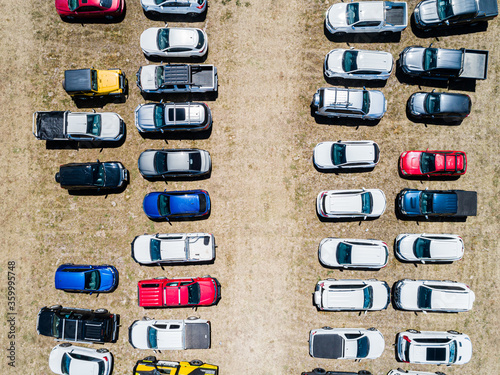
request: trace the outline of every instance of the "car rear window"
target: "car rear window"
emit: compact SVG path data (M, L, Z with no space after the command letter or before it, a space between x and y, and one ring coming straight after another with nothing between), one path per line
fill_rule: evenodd
M156 261L161 260L161 241L155 239L151 239L150 242L150 256L152 261Z
M344 243L340 243L337 248L337 262L340 264L351 264L351 262L352 246Z
M373 202L372 201L372 197L371 193L367 192L361 195L362 201L362 213L368 214L371 213L372 209Z
M95 290L99 288L100 286L101 279L99 271L95 270L94 271L86 272L85 275L85 283L84 288L88 290Z
M373 289L370 285L363 290L364 298L363 308L366 309L368 309L372 307L373 305Z
M430 309L431 307L431 302L432 290L426 287L422 286L421 285L418 289L418 293L417 302L418 307L422 309Z
M346 151L346 145L342 144L336 144L338 143L334 144L331 151L332 155L331 154L332 160L334 165L341 165L346 163L346 154L345 149Z

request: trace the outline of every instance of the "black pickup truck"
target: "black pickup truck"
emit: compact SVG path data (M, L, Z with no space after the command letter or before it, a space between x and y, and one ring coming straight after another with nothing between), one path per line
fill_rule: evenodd
M99 309L95 310L63 307L59 305L48 307L44 307L39 311L37 319L37 330L38 334L46 336L53 337L58 340L92 343L117 342L120 315L115 314L111 314L105 309Z

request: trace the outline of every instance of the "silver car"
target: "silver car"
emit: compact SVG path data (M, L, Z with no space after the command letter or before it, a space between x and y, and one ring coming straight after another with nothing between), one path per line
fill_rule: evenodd
M145 12L153 16L157 16L163 14L170 14L187 15L192 17L196 17L206 11L207 7L207 0L141 0L141 4Z
M379 147L374 141L339 141L337 142L322 142L317 144L314 149L313 158L314 165L321 170L335 170L340 171L344 169L349 170L359 168L374 168L377 164L379 160Z
M421 311L425 312L429 311L438 312L462 312L471 310L475 299L475 294L466 284L450 281L418 280L413 280L405 279L397 282L394 286L394 303L399 309L413 311Z
M203 30L195 28L166 28L151 28L147 29L141 34L140 41L140 45L143 52L147 57L153 56L157 57L176 58L189 58L196 57L200 58L206 55L208 51L208 42L206 33Z
M424 92L420 92L412 94L409 99L407 105L408 110L412 117L423 119L439 119L447 121L459 121L465 118L470 114L472 105L470 97L465 94L441 92L434 92L434 89L431 93Z
M429 263L436 262L450 262L462 259L464 252L464 243L460 236L452 234L399 234L395 241L395 251L396 257L402 261L411 262Z
M206 104L193 102L177 103L151 103L139 105L135 110L135 125L140 133L160 133L174 131L201 131L208 130L212 124L212 118L210 109Z
M148 178L160 178L194 177L206 175L211 171L211 158L208 151L196 149L182 149L154 150L150 149L141 153L138 160L138 167L142 176Z
M389 253L387 244L383 241L371 239L344 239L331 237L323 239L320 243L318 251L319 261L323 266L337 268L346 268L379 269L386 266L388 262Z
M320 88L314 95L313 100L311 105L315 111L316 115L324 116L334 118L349 118L367 120L377 120L382 118L387 109L387 105L385 97L382 92L377 90L349 89L334 87Z
M392 53L380 51L356 50L352 49L335 49L331 51L326 55L324 63L324 73L326 77L333 78L368 80L387 80L391 75L393 68L393 58Z

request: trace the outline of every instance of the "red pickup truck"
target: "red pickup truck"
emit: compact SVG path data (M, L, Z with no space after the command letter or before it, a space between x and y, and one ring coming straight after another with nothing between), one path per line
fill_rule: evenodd
M142 307L185 307L208 306L217 304L221 297L221 286L217 279L207 276L208 277L190 278L183 278L169 279L161 277L154 279L138 281L138 304Z

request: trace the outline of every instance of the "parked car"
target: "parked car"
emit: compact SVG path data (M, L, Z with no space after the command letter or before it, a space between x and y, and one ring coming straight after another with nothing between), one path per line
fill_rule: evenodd
M111 20L119 17L122 15L125 5L125 0L86 0L82 1L74 0L55 0L55 7L57 12L62 18L67 20L78 19L96 19L103 18Z
M422 280L414 280L404 279L397 282L393 287L394 293L394 302L398 309L413 311L434 312L462 312L471 310L475 299L475 294L466 284L450 281Z
M111 292L117 287L119 274L116 268L110 265L85 265L63 264L57 268L55 275L55 288L61 290L72 292L83 292L91 294L95 292L99 293L104 292Z
M385 310L390 302L390 289L386 282L372 279L368 280L342 280L329 279L319 281L316 286L314 294L314 303L319 310L332 311L368 311Z
M401 32L407 27L408 23L407 6L406 2L372 1L359 1L361 2L339 3L333 4L326 12L325 28L332 34L338 36L345 36L346 34L361 33L379 33L382 35L389 35L395 32Z
M189 264L210 262L215 259L215 240L213 234L203 233L173 233L169 234L162 234L148 235L146 234L135 237L131 245L132 249L132 257L137 263L148 265L155 265L183 263Z
M410 177L417 176L425 177L442 176L459 176L465 174L467 169L467 158L466 153L462 151L440 150L414 150L403 152L400 157L399 164L399 168L402 175Z
M143 52L147 57L184 58L190 58L195 57L200 58L206 55L208 51L208 42L206 33L202 30L197 28L158 28L156 27L147 29L141 34L140 41L140 45Z
M393 58L391 53L380 51L360 50L352 49L335 49L331 51L326 55L324 63L324 73L326 77L331 78L353 79L362 80L387 80L391 75L393 68Z
M209 364L206 364L199 360L185 361L176 361L158 360L153 356L138 360L133 370L133 375L154 375L158 374L187 375L201 375L205 374L210 375L218 375L218 366Z
M460 121L467 117L471 111L472 103L470 98L468 95L456 93L438 92L431 91L433 92L420 92L412 94L407 102L408 112L413 119L426 119L447 121L454 122Z
M342 268L368 268L379 269L387 265L389 253L387 244L383 241L370 239L344 239L329 237L331 238L324 238L320 243L318 251L319 260L321 264L327 267Z
M464 243L460 236L452 234L399 234L395 241L395 251L396 257L403 261L427 263L438 262L449 262L462 259L464 252Z
M163 192L153 192L146 195L143 201L143 208L145 213L149 218L154 220L163 219L169 220L174 219L197 218L209 215L210 211L210 199L207 191L201 190L177 191L165 191Z
M423 217L427 219L431 217L451 218L458 217L475 216L477 213L477 192L473 191L451 190L428 190L404 189L397 195L397 207L400 214L406 217Z
M211 330L209 321L200 319L195 317L190 317L185 320L152 320L146 317L141 320L135 320L129 328L129 342L133 348L141 349L164 350L204 349L209 349L211 344Z
M100 308L96 310L76 308L69 308L58 305L48 307L44 307L39 311L37 319L37 331L39 335L53 337L57 340L92 343L116 342L118 337L118 330L120 317L116 314L111 314L105 309Z
M394 369L389 371L387 375L447 375L442 372L430 372L414 371L404 370L400 368L396 369Z
M385 194L379 189L363 189L353 190L339 190L321 191L317 197L317 211L318 215L325 218L344 219L358 218L360 219L375 218L380 216L384 213L386 206L386 201Z
M158 16L164 14L183 15L187 15L194 18L206 11L208 0L141 0L141 4L145 12L154 16Z
M75 346L69 343L62 343L53 348L49 356L49 366L52 372L59 375L73 375L86 374L109 375L113 366L113 357L107 348L103 348L95 349L91 348Z
M362 370L358 372L344 372L332 371L328 371L322 368L315 368L310 372L302 372L301 375L372 375L372 373L368 371L364 370Z
M383 336L379 331L374 328L367 329L322 327L324 328L310 330L309 347L309 352L311 356L316 358L339 359L374 359L380 357L384 350L385 346L385 341Z
M61 165L59 171L55 175L55 181L61 185L61 187L70 190L111 190L120 188L125 185L128 181L129 176L128 171L120 162L100 162L98 159L96 162L84 163L73 163Z
M472 355L472 346L470 338L465 334L454 331L441 332L439 331L424 331L408 330L397 334L396 340L396 355L398 360L407 363L412 363L446 365L461 365L469 362Z
M212 123L211 111L207 105L203 103L188 102L184 103L170 103L149 103L139 105L135 110L135 125L140 133L159 133L180 131L185 132L193 132L207 130L211 127Z
M365 168L373 168L378 164L379 160L380 152L378 144L372 141L342 141L332 142L321 142L316 145L314 149L313 158L314 165L321 170L334 170L338 171Z
M219 301L221 297L221 286L217 279L207 276L205 277L168 279L164 277L154 279L138 281L138 304L142 307L186 307L207 306L216 305Z
M197 177L203 176L209 174L211 170L211 158L208 151L196 149L173 149L163 150L147 150L141 153L138 160L138 167L142 176L146 178L160 178Z
M122 70L118 69L106 70L90 68L86 69L66 70L64 74L65 77L62 84L66 92L72 97L81 99L113 97L124 98L128 89L128 82Z
M316 115L334 118L349 118L365 120L378 120L382 118L387 109L387 103L383 93L377 90L353 89L349 89L333 87L320 88L314 95L311 105Z

